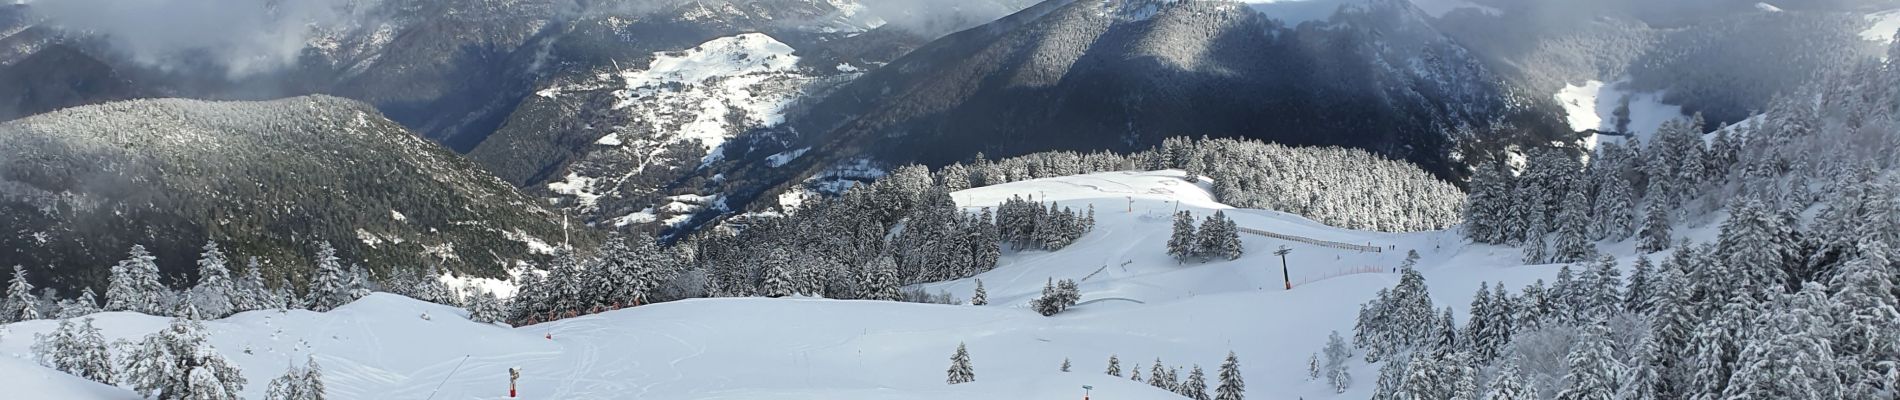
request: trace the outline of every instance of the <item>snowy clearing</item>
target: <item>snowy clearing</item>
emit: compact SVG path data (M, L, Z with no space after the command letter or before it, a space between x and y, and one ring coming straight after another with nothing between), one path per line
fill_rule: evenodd
M1580 132L1593 129L1606 132L1621 132L1639 137L1646 142L1664 122L1683 117L1681 107L1662 103L1662 93L1631 93L1621 89L1621 81L1607 83L1590 79L1581 86L1567 85L1555 95L1556 100L1565 108L1567 122L1572 129ZM1627 100L1628 104L1627 124L1621 124L1617 112ZM1594 135L1586 140L1586 145L1593 149L1603 135Z

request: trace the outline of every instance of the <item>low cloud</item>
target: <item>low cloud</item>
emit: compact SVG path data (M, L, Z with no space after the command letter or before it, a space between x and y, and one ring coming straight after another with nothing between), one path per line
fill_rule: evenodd
M888 27L902 29L926 36L935 37L981 25L1011 14L1039 2L1035 0L861 0L867 12L885 21Z
M61 29L99 34L117 50L142 64L168 69L210 64L224 68L227 76L241 77L277 69L294 63L306 45L313 28L344 22L353 10L367 7L364 1L344 0L60 0L32 2L30 9Z

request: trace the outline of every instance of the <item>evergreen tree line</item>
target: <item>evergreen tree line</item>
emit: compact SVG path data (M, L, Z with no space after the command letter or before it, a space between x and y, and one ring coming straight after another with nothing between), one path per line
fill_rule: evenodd
M1527 262L1573 262L1591 259L1594 241L1635 239L1640 249L1653 252L1667 249L1676 241L1671 230L1682 223L1702 223L1744 201L1753 201L1784 219L1811 209L1837 209L1825 206L1839 197L1866 196L1900 161L1893 149L1900 145L1900 69L1890 60L1866 60L1842 71L1822 71L1824 78L1771 102L1768 110L1744 122L1705 133L1700 117L1665 123L1647 143L1632 137L1623 143L1604 142L1586 156L1574 148L1529 149L1521 169L1495 163L1477 167L1470 182L1464 233L1474 241L1522 246ZM1857 232L1819 229L1814 233L1830 236L1838 248ZM1889 48L1889 54L1900 55L1900 48Z
M490 293L479 291L470 294L468 305L472 320L483 322L507 321L523 325L653 303L693 297L699 288L682 286L681 276L686 274L686 260L690 255L680 253L681 247L671 251L660 248L652 237L637 232L632 237L616 236L610 238L590 257L583 259L567 249L558 249L544 275L539 271L525 270L516 277L517 293L504 304Z
M1045 208L1042 203L1023 199L1019 196L1015 196L998 206L995 219L1003 240L1011 245L1014 250L1058 250L1071 244L1085 233L1091 231L1095 222L1093 204L1082 214L1065 207L1058 209L1058 204L1051 203Z
M1167 253L1178 261L1184 263L1190 260L1206 261L1213 260L1235 260L1243 255L1244 249L1238 235L1239 231L1236 223L1225 216L1224 212L1217 210L1196 228L1190 211L1181 211L1176 214L1173 223L1171 236L1167 244Z
M4 299L0 301L0 323L49 318L69 319L103 311L132 311L150 315L183 317L175 313L188 307L206 318L220 318L241 312L269 309L305 309L327 311L367 295L372 291L388 291L442 304L460 305L459 295L423 269L408 269L409 273L379 281L360 265L345 266L328 243L319 244L311 271L306 271L308 285L300 294L286 277L272 285L265 282L259 260L250 257L239 274L233 274L227 254L214 242L205 245L197 265L196 281L181 290L173 290L183 279L171 279L173 286L161 281L155 259L143 246L133 245L126 259L112 266L103 300L90 288L84 288L76 298L61 299L49 289L36 296L25 271L16 265Z
M36 336L33 351L40 363L49 368L102 384L130 386L142 396L165 400L238 400L247 381L236 366L224 357L210 343L193 301L181 301L171 323L164 329L146 336L138 342L122 340L108 344L92 318L62 319L54 331ZM304 367L291 367L284 376L272 381L266 398L272 400L321 400L325 396L319 365L311 358Z
M1737 399L1741 398L1890 399L1899 394L1893 377L1900 374L1900 293L1892 249L1884 243L1894 235L1894 225L1862 221L1854 225L1886 233L1865 237L1848 253L1833 254L1811 229L1793 229L1757 202L1746 202L1724 223L1716 242L1698 245L1684 242L1659 263L1638 256L1627 279L1615 259L1607 256L1563 268L1551 285L1539 280L1511 294L1502 284L1480 286L1462 325L1454 323L1450 307L1435 312L1422 276L1406 264L1399 283L1362 307L1353 341L1368 362L1385 362L1376 383L1375 399L1455 398L1660 399Z
M1461 221L1464 192L1407 162L1389 159L1357 149L1291 147L1248 139L1176 138L1166 139L1161 147L1131 154L1047 152L995 160L978 157L969 164L955 163L940 169L935 177L952 191L1026 180L1089 173L1136 170L1183 169L1194 179L1204 175L1213 179L1212 191L1219 201L1236 207L1269 209L1298 214L1329 225L1355 229L1387 231L1412 231L1441 229Z
M1129 368L1128 379L1137 382L1144 382L1151 386L1175 393L1189 399L1198 400L1244 400L1245 385L1239 370L1239 362L1236 354L1230 351L1217 371L1215 386L1210 393L1206 375L1198 364L1192 365L1184 380L1180 367L1169 367L1163 364L1161 359L1157 358L1150 368L1146 380L1143 379L1142 370L1139 365ZM1117 355L1110 355L1105 373L1110 376L1123 377L1123 368ZM1064 359L1061 372L1069 372L1069 361Z
M1900 155L1900 65L1890 60L1867 60L1845 71L1823 71L1826 78L1771 103L1769 110L1745 123L1704 134L1697 119L1666 124L1648 144L1603 144L1585 162L1558 148L1532 151L1521 171L1494 165L1479 169L1472 183L1465 234L1477 242L1524 245L1527 262L1571 262L1549 287L1538 281L1512 294L1499 285L1481 288L1462 327L1454 325L1448 309L1435 317L1421 278L1408 270L1399 285L1364 307L1354 340L1370 362L1383 362L1376 398L1454 398L1669 399L1744 399L1749 398L1890 399L1900 395L1900 287L1900 269L1892 243L1900 238L1900 176L1892 172ZM1658 263L1640 255L1626 280L1615 259L1593 255L1595 241L1632 239L1645 253L1671 250ZM1719 234L1712 243L1694 244L1671 235L1674 227L1720 220Z

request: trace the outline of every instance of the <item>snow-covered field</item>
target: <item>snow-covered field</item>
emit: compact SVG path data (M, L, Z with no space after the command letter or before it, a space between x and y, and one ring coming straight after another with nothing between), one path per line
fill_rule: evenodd
M1079 398L1087 384L1099 399L1177 399L1174 394L1101 373L1110 354L1146 375L1155 359L1185 372L1197 363L1212 376L1229 350L1238 354L1250 399L1367 398L1373 389L1377 366L1356 363L1351 369L1357 383L1343 396L1304 376L1306 356L1319 350L1332 329L1348 336L1360 304L1398 280L1389 270L1415 249L1437 305L1456 308L1461 319L1479 282L1502 282L1512 289L1556 275L1557 265L1518 266L1516 249L1466 244L1455 232L1381 233L1336 229L1285 213L1231 208L1214 201L1205 186L1187 183L1178 171L1106 173L1018 182L957 192L954 200L968 209L995 205L1016 194L1078 208L1095 207L1097 227L1072 246L1056 252L1031 251L1004 255L997 269L981 275L992 305L963 306L815 299L702 299L651 305L516 329L463 320L461 310L379 293L329 313L261 311L207 322L212 344L241 368L249 380L245 398L261 398L267 382L309 354L322 363L332 399L487 399L506 397L509 367L523 367L522 399L990 399ZM1223 209L1239 226L1319 239L1387 247L1389 251L1361 253L1243 235L1247 254L1237 261L1178 264L1163 253L1175 207L1201 215ZM55 320L10 324L0 342L0 386L30 398L115 398L129 395L29 365L32 335L54 329ZM1084 303L1054 317L1041 317L1025 305L1050 278L1078 280ZM135 338L164 327L166 319L126 313L95 314L108 339ZM977 380L971 384L945 385L948 360L960 342L968 345ZM926 285L968 299L976 281L967 279ZM1293 249L1287 260L1295 288L1283 290L1279 258L1271 253L1281 245ZM1627 243L1603 246L1612 254L1632 254ZM1057 372L1065 357L1074 363L1073 373ZM1703 237L1708 233L1685 227L1677 232Z
M1683 117L1681 106L1662 103L1662 93L1632 93L1622 89L1621 81L1607 83L1590 79L1581 86L1568 85L1554 96L1565 110L1567 123L1576 131L1595 129L1601 131L1622 132L1642 138L1646 142L1663 123ZM1628 124L1619 128L1619 118L1616 114L1624 101L1628 102ZM1587 139L1587 145L1593 148L1596 142L1605 138L1600 135L1594 135ZM1609 138L1621 141L1621 136Z

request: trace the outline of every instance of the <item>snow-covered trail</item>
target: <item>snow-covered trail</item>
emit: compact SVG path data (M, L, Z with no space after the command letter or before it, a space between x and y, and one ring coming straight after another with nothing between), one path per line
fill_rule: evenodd
M1348 336L1359 305L1398 280L1389 270L1415 249L1438 308L1451 306L1461 319L1479 282L1502 282L1511 289L1554 276L1557 265L1519 266L1517 249L1464 243L1455 232L1382 233L1330 228L1296 216L1263 210L1236 210L1214 201L1204 186L1187 183L1178 171L1108 173L1027 181L956 192L955 201L972 211L1020 194L1077 208L1096 207L1097 228L1062 251L1008 252L995 270L967 279L923 285L967 298L980 278L991 296L989 307L814 299L699 299L650 305L518 328L471 323L460 310L380 293L328 313L261 311L208 322L212 343L245 371L248 398L261 398L269 380L306 355L316 354L335 399L424 399L433 393L436 399L499 399L508 393L508 367L522 367L521 399L866 399L1077 398L1088 384L1098 399L1178 399L1175 395L1102 373L1111 354L1146 375L1157 357L1169 367L1201 366L1211 376L1229 350L1239 354L1250 399L1367 398L1377 369L1359 362L1351 368L1359 383L1343 395L1304 379L1305 361L1334 329ZM1247 254L1239 260L1180 264L1164 252L1176 206L1200 216L1224 209L1241 225L1327 240L1392 246L1396 250L1370 254L1244 235ZM1129 299L1082 304L1054 317L1042 317L1025 306L1051 277L1081 279L1082 300ZM133 339L164 327L166 319L126 313L95 314L109 339ZM0 338L0 359L17 364L30 358L31 335L53 329L55 321L32 321L5 326L11 332ZM968 344L978 381L946 386L945 371L957 343ZM1296 288L1283 290L1279 258L1270 251L1283 245L1293 249L1287 260ZM0 374L0 387L13 387L44 374ZM1604 245L1614 254L1629 254L1625 243ZM1072 373L1056 371L1066 357L1075 366ZM0 364L0 368L43 370L33 366Z

